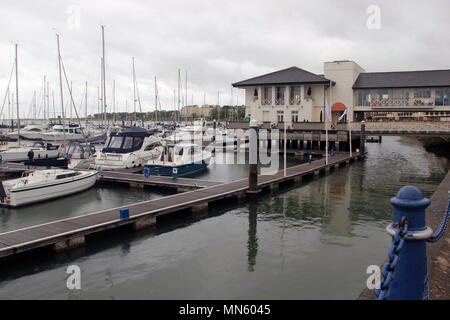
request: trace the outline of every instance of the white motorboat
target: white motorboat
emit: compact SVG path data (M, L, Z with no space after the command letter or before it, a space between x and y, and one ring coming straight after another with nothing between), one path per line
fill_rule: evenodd
M164 140L169 143L188 142L199 140L206 141L204 142L209 142L213 141L213 135L208 133L213 129L206 130L209 128L199 125L192 126L188 126L182 127Z
M171 176L175 174L178 175L206 168L209 164L212 154L210 151L202 150L198 145L184 142L175 145L173 144L166 144L159 159L147 162L145 167L148 168L150 175L154 174L159 175L167 175Z
M76 193L87 189L93 186L97 179L98 171L78 171L63 169L49 169L45 170L30 171L25 177L3 181L0 185L0 204L13 207L39 202L56 198Z
M35 146L28 146L25 144L19 147L8 147L7 149L0 151L0 162L20 162L29 160L28 155L29 151L33 149L34 156L34 160L38 161L42 160L55 159L59 157L60 151L59 146L54 146L50 144L43 145L40 143L35 143Z
M46 129L46 126L40 125L30 125L25 127L20 130L20 139L28 140L33 141L38 140L42 140L42 134L46 132L45 127ZM6 133L6 135L10 138L14 139L18 139L19 137L19 131L17 130L15 131Z
M113 170L143 166L148 161L159 157L162 151L162 142L161 138L155 136L143 128L137 127L133 127L125 131L118 133L112 132L101 152L98 152L93 165L90 167L96 170Z
M42 139L45 141L61 142L65 140L68 141L74 141L83 139L84 137L81 130L79 125L66 125L64 129L63 125L53 125L52 131L48 132L42 133Z

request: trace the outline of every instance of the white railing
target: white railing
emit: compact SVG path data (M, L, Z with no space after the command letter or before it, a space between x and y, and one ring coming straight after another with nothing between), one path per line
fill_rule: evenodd
M435 103L434 98L372 98L370 105L372 107L434 107Z
M450 133L450 122L365 122L365 130L367 133L374 132L408 132L413 133L417 132L426 133L443 133L445 132ZM356 131L360 131L361 122L351 122L352 130Z

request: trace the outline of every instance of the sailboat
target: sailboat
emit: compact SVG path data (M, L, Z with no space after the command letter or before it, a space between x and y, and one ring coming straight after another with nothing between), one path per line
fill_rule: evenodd
M98 171L79 171L63 169L48 169L46 170L38 170L29 172L26 176L19 178L0 182L0 205L15 207L56 198L83 191L93 186L96 183Z
M19 108L19 89L18 82L19 84L18 75L18 46L19 45L15 44L15 65L16 87L16 96L17 118L18 129L17 131L18 143L18 147L8 147L0 152L0 162L19 162L26 161L30 158L28 156L30 151L32 150L36 159L39 159L39 165L48 165L59 156L59 149L52 147L49 145L45 146L37 145L33 146L29 146L26 144L21 144L21 130Z

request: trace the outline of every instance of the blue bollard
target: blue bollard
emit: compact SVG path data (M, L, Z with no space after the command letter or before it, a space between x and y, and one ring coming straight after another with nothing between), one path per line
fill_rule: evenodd
M120 218L121 220L126 219L130 218L129 217L129 209L127 208L123 208L121 209L120 210Z
M404 245L399 254L399 259L389 289L388 300L417 300L428 299L428 278L427 269L426 240L432 234L432 230L425 225L425 209L430 205L430 200L424 197L421 191L417 188L413 186L405 186L399 190L395 198L391 198L390 202L394 208L394 215L393 224L387 227L388 234L393 236L396 230L392 227L401 221L402 217L406 217L408 224L408 232L403 237L405 240Z

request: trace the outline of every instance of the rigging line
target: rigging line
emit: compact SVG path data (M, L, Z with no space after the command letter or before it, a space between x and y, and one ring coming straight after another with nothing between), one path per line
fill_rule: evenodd
M14 61L12 68L12 69L9 79L7 89L5 93L5 94L3 102L2 107L0 114L0 118L3 114L3 112L7 96L9 91L10 84L12 77L12 76L14 72L15 64L16 62Z
M83 129L80 118L79 118L78 114L72 94L72 89L70 88L68 80L65 69L64 64L61 57L61 64L63 72L65 77L66 83L69 89L70 96L74 109L76 116L80 126L80 129L83 135L86 139L88 138ZM63 120L64 122L64 119Z

